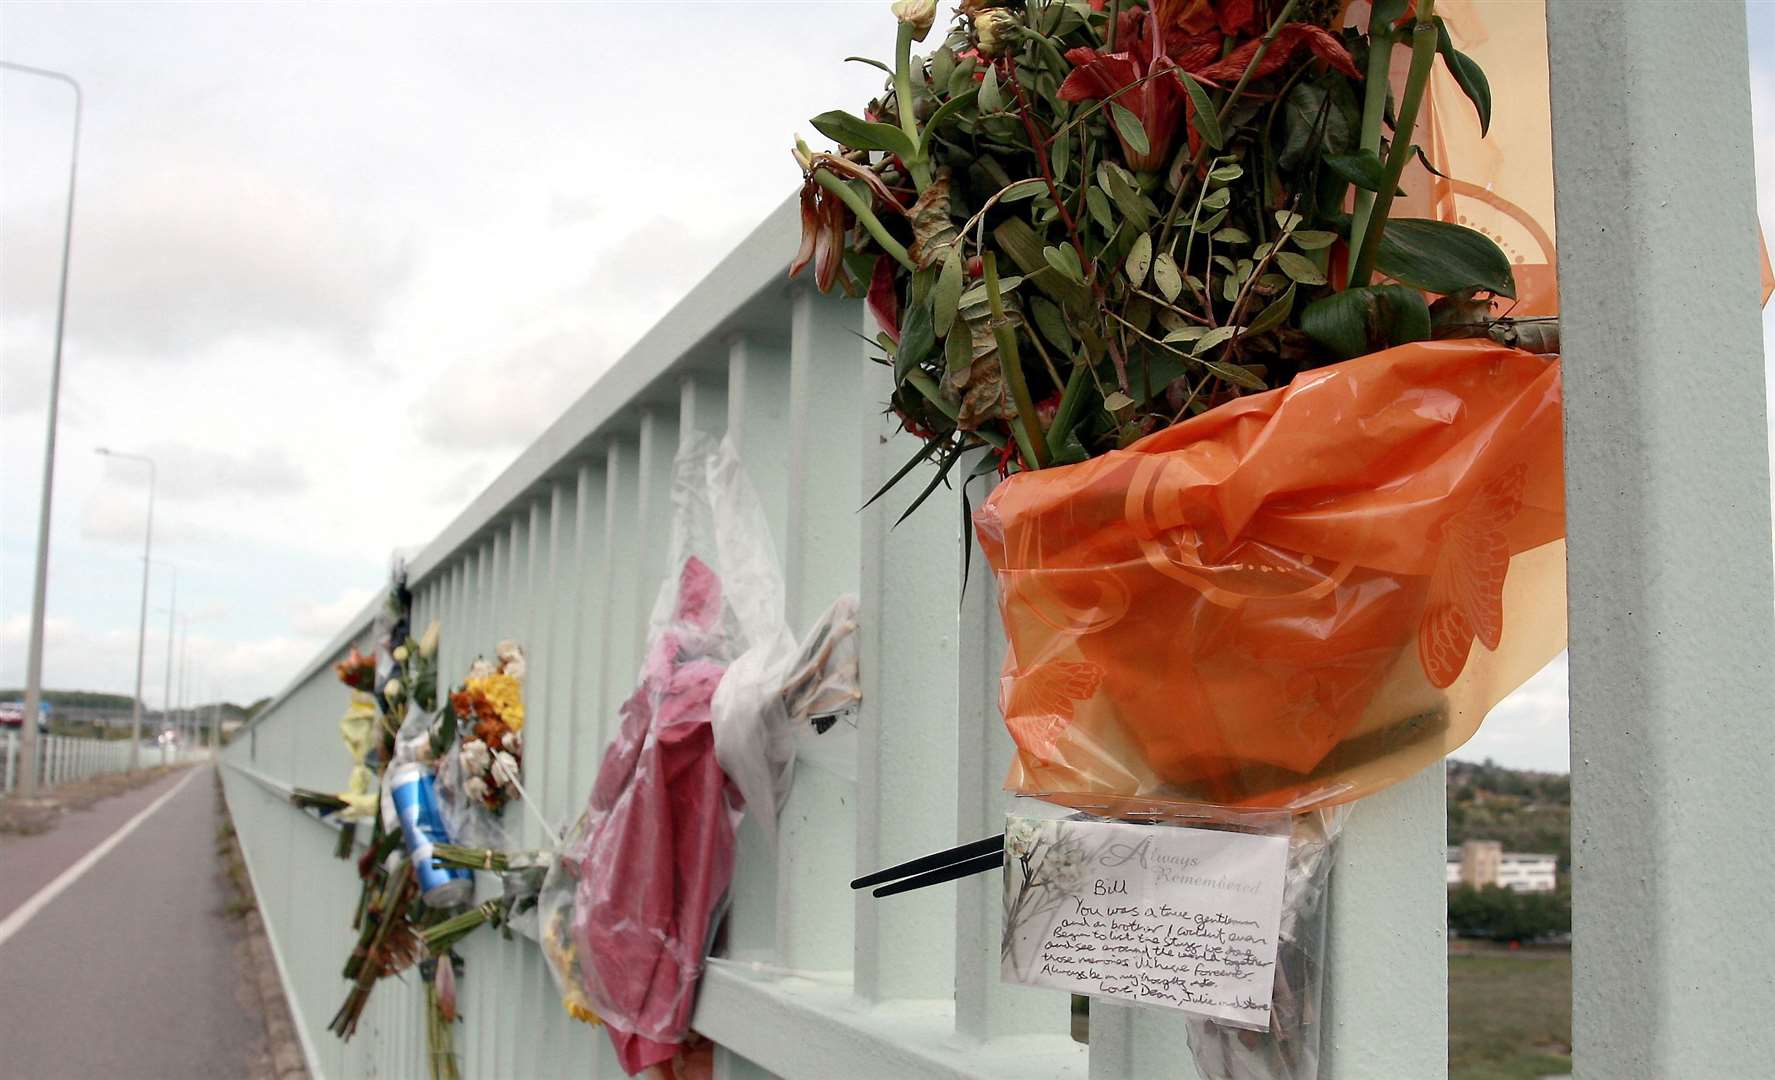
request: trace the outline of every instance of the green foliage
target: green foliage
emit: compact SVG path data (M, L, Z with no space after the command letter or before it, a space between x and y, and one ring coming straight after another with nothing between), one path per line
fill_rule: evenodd
M1568 886L1549 892L1517 892L1493 884L1480 888L1461 884L1450 889L1448 896L1448 921L1450 930L1466 937L1477 937L1502 942L1529 942L1571 932L1571 898Z

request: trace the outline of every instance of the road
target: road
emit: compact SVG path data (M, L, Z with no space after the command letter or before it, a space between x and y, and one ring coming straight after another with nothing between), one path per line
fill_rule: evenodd
M264 1036L264 1021L244 1003L253 1000L234 953L240 932L225 915L226 893L214 847L219 820L212 768L202 765L93 805L40 836L0 839L0 1077L36 1080L159 1080L248 1077ZM31 899L85 860L89 864L46 903ZM90 857L139 816L133 830L96 858Z

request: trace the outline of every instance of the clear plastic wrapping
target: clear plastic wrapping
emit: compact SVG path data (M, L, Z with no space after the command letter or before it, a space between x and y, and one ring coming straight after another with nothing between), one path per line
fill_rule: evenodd
M655 604L638 686L620 710L620 730L607 749L576 840L566 849L577 876L569 927L587 998L609 1032L620 1063L630 1075L674 1059L685 1037L709 939L732 875L740 802L717 761L711 720L713 697L727 668L746 646L740 615L755 578L743 572L727 581L716 511L731 450L692 433L675 461L673 496L675 511L670 565L675 569Z
M1338 807L1287 817L1290 840L1271 1004L1271 1025L1267 1031L1254 1031L1199 1016L1188 1017L1189 1041L1200 1080L1317 1080L1323 1035L1323 998L1330 874L1346 808Z

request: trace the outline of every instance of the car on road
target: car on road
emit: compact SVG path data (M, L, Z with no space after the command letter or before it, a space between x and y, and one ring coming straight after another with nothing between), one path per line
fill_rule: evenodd
M25 712L23 702L0 702L0 730L13 729L22 729ZM43 703L40 710L38 725L38 731L45 734L48 730L48 720L49 708L48 703Z

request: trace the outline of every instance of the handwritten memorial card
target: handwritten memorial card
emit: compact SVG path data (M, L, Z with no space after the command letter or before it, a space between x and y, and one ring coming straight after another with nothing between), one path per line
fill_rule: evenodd
M1007 823L1001 970L1006 981L1149 1005L1175 1008L1254 1028L1268 1027L1288 845L1287 838L1194 828L1072 820L1045 820L1012 816Z

